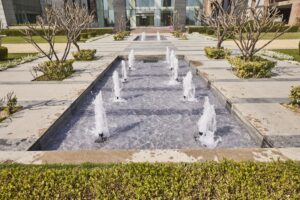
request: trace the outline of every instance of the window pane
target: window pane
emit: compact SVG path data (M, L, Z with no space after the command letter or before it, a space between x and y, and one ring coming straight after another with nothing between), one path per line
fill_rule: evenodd
M199 6L200 4L200 0L187 0L187 6Z
M154 7L154 0L136 0L136 7Z
M172 0L162 0L162 6L165 7L171 7L172 5Z

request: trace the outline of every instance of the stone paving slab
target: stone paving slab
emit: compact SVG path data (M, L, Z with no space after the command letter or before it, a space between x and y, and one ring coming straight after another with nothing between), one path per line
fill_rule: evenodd
M234 82L229 82L223 81L225 82L214 82L214 86L225 96L233 102L237 99L242 98L287 98L289 94L290 90L293 85L299 85L300 81L285 81L287 82L279 81L264 81L238 82L232 81Z
M229 159L237 161L242 161L249 160L247 161L270 162L279 160L283 161L291 159L293 160L300 161L300 148L286 148L284 149L219 149L215 150L209 149L171 150L129 150L125 151L119 150L107 150L75 151L57 151L39 152L29 151L31 152L0 151L0 163L11 163L34 164L71 164L94 163L133 163L148 162L152 163L161 162L189 163L211 161L221 161L224 159Z
M300 147L300 114L292 112L281 105L277 103L260 103L240 104L236 103L238 104L234 104L232 109L238 113L260 132L261 135L265 137L273 146L280 147L287 147L291 146L296 147Z

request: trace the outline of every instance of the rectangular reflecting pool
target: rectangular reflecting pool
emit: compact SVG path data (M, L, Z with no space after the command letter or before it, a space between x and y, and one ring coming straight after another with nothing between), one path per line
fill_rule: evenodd
M217 128L215 136L221 139L216 148L231 147L260 147L260 144L250 137L250 134L240 121L227 110L224 105L211 90L207 88L207 84L200 77L196 75L196 70L189 66L187 62L183 60L179 60L178 79L178 84L170 86L169 82L172 72L169 68L169 66L164 60L150 59L136 60L134 67L136 69L128 72L128 81L121 84L121 96L125 102L114 102L113 84L112 75L114 71L118 71L121 77L121 60L116 61L96 84L93 89L78 102L72 112L57 124L56 128L47 133L32 150L70 150L93 149L190 149L205 148L197 138L199 134L197 123L203 111L204 97L208 97L216 112ZM94 143L98 137L98 133L95 127L95 107L93 103L96 96L102 90L103 100L103 105L106 111L109 131L109 136L105 142L101 143ZM193 75L193 81L196 91L196 101L188 102L183 100L183 96L182 79L190 70Z
M157 38L157 36L155 35L146 35L145 37L145 41L158 41ZM133 40L136 41L141 41L142 36L140 36L142 35L138 36ZM161 35L160 36L160 40L163 41L167 40L167 38L165 36Z

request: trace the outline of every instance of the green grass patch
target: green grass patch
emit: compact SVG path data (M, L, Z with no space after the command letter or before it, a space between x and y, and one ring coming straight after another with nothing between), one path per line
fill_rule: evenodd
M22 44L27 43L25 39L23 37L19 36L8 36L3 38L2 39L2 43L5 44ZM66 36L55 36L55 39L56 43L66 43L67 41L67 40ZM33 39L38 43L47 43L46 41L39 36L33 36Z
M274 51L286 54L294 57L294 60L300 62L300 58L299 51L298 49L278 49L274 50L271 51Z
M6 60L2 60L1 59L0 64L4 64L10 61L12 61L16 59L20 59L28 56L35 56L39 54L37 53L9 53L8 55L8 59Z
M279 39L300 39L300 32L293 32L289 33L286 33L278 38ZM262 39L272 39L274 37L275 33L266 33L263 37Z
M293 32L289 33L286 33L278 38L276 39L300 39L300 32ZM266 40L271 39L273 38L275 33L267 33L260 39L264 39ZM204 35L210 36L215 38L215 35L209 35L204 33ZM227 41L228 41L233 39L227 39Z
M268 163L223 161L219 163L210 162L187 164L181 163L149 164L145 163L135 164L111 164L107 165L103 164L73 165L39 165L35 166L29 165L0 165L0 199L300 199L300 164L295 162L274 162Z

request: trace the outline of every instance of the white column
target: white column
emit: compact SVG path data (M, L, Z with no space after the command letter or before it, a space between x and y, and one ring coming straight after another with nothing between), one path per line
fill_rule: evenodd
M129 1L129 7L127 9L130 15L130 24L132 28L135 28L136 26L136 14L135 7L136 9L135 0L126 0Z
M155 0L155 5L154 20L154 26L158 27L161 26L161 6L162 8L161 2L163 1L159 0Z

